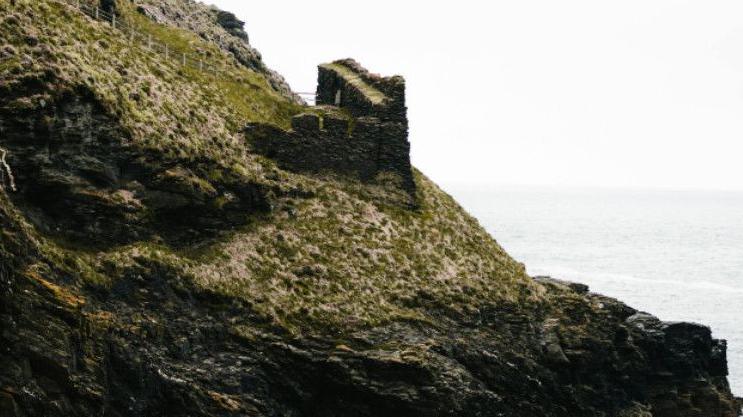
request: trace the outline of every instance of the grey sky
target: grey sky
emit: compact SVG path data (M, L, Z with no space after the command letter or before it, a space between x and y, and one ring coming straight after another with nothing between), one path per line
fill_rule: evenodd
M233 12L246 22L252 44L262 52L267 64L284 75L296 91L314 91L317 63L352 56L374 72L406 76L414 164L436 181L477 183L743 189L743 3L738 0L715 1L659 0L603 1L599 0L439 1L418 2L394 0L352 2L347 0L267 1L211 0L219 7Z

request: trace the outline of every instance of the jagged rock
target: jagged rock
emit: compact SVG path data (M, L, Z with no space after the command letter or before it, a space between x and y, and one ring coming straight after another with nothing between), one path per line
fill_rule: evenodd
M0 131L4 136L4 146L9 150L19 190L13 197L29 208L29 217L40 230L72 240L85 241L89 244L120 244L142 239L157 234L167 236L174 232L171 239L196 238L198 234L229 224L238 224L247 221L246 214L267 209L266 191L256 185L227 178L214 183L197 175L183 166L184 162L140 155L128 147L126 133L86 89L62 93L57 99L45 101L43 107L34 112L14 110L12 105L0 110Z
M377 199L381 187L346 179L312 177L277 168L273 162L248 152L235 133L243 120L220 124L234 112L200 113L202 106L229 106L218 97L200 95L180 73L163 66L128 68L107 45L122 45L112 32L106 43L89 43L76 29L87 21L35 2L23 2L24 13L16 13L0 1L0 34L14 46L12 71L0 73L0 141L18 178L19 193L0 192L0 415L29 417L158 416L351 416L688 417L736 417L740 405L727 386L726 343L714 339L707 327L685 323L666 323L610 298L590 293L585 286L543 277L534 280L453 200L418 173L414 179L422 205L413 211ZM377 77L346 60L323 70L328 93L360 123L371 129L401 128L403 113L386 111L400 106L402 79ZM323 124L313 115L295 119L295 130L322 128L335 141L353 127L348 119L331 114ZM153 93L157 117L137 119L126 109L144 110L140 99L157 89L178 91L184 106ZM139 71L136 78L147 86L136 91L107 87L114 74ZM182 18L172 4L203 10L200 5L179 0L158 0L168 20ZM255 113L270 112L281 103L272 93L263 102L246 99ZM86 49L110 74L76 58ZM40 22L54 22L53 38L42 31ZM200 35L225 31L212 22ZM173 118L173 108L183 110L185 118ZM141 125L160 122L165 131ZM136 143L131 132L147 132ZM286 129L262 125L279 135ZM99 24L83 28L98 34ZM289 126L289 110L280 124Z
M155 22L160 24L164 24L167 20L163 13L157 7L150 5L137 5L137 11L151 20Z
M538 321L540 313L496 308L479 328L466 327L457 319L444 319L436 328L400 323L359 331L340 348L334 338L320 337L291 339L262 327L246 305L225 310L219 297L201 292L164 264L142 263L129 272L146 279L142 281L121 280L135 286L126 291L115 290L95 303L104 311L113 312L113 321L101 326L96 316L64 307L43 287L13 275L13 289L23 298L3 296L0 313L4 326L13 323L14 332L4 334L0 363L12 364L0 373L0 386L32 386L29 396L3 390L0 403L4 411L21 410L61 415L184 415L211 416L247 413L254 415L305 415L496 416L573 416L736 417L733 400L725 391L724 380L715 377L705 365L706 347L714 343L702 326L663 322L642 316L647 326L638 327L640 316L627 320L608 315L593 323L566 322L560 310L567 303L588 308L594 300L555 290L553 305L540 331L508 326L521 320ZM578 343L556 337L557 329L580 337ZM31 372L8 372L15 364L32 363ZM628 325L631 337L616 339L616 332ZM660 341L652 332L657 328L666 334ZM21 306L29 303L36 305L33 311ZM571 354L559 354L563 344ZM682 335L692 333L689 345ZM692 379L684 367L695 370Z
M103 11L110 13L116 13L116 1L118 0L100 0L100 6Z
M230 34L236 37L245 41L245 42L249 42L248 34L244 29L245 22L240 20L232 13L221 10L217 12L217 23L221 26Z

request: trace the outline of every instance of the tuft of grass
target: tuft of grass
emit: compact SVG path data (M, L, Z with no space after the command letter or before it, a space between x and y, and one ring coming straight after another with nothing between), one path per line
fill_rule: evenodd
M350 84L360 91L375 105L382 104L387 98L384 93L367 83L357 74L348 68L340 64L334 63L328 63L326 64L322 64L321 67L332 70L340 75Z
M304 107L290 101L283 97L271 88L264 76L237 63L231 55L221 49L215 44L207 41L193 32L156 23L137 12L132 4L124 3L120 8L120 12L127 23L146 34L151 36L154 41L169 45L175 63L182 54L190 56L196 54L203 57L204 62L217 67L217 74L190 69L189 73L205 78L217 87L225 104L240 116L230 124L238 129L243 127L246 122L266 122L288 128L292 116L303 111Z
M393 205L379 205L377 195L386 191L347 180L326 179L315 184L316 198L287 202L292 216L282 209L248 231L239 232L217 245L219 256L212 260L202 259L188 269L198 284L224 294L249 300L258 312L273 319L275 323L295 332L318 330L344 332L358 327L374 326L394 321L411 321L432 322L431 310L450 311L454 314L474 314L484 306L502 303L539 303L543 296L541 288L526 275L523 265L511 259L488 234L447 195L418 173L417 182L420 186L421 210L412 211Z
M13 58L2 62L12 70L0 72L0 89L13 91L35 82L43 86L47 104L65 92L83 88L91 92L107 113L114 117L131 140L130 146L168 158L195 161L210 161L215 165L252 177L259 176L260 167L246 151L240 131L247 121L255 121L289 127L291 116L302 111L303 107L292 102L272 89L264 75L236 63L233 57L216 46L187 31L157 24L140 15L129 2L120 2L121 20L152 36L153 41L171 45L173 54L198 51L223 68L219 78L196 69L181 66L176 60L166 61L104 22L97 22L62 4L50 1L35 2L21 1L15 8L4 2L0 6L3 13L0 25L6 43L16 51ZM9 102L0 98L0 105L10 108L14 106L41 107L37 102Z

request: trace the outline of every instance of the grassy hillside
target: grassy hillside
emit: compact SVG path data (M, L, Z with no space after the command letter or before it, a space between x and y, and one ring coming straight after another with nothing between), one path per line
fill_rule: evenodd
M172 45L172 53L199 52L213 62L222 63L223 73L219 78L156 56L106 23L96 22L63 4L53 1L19 1L15 8L5 0L0 5L3 14L1 39L6 57L1 63L0 84L4 92L18 91L19 86L40 86L40 91L31 97L20 97L12 106L32 108L53 100L54 95L82 87L88 88L127 131L134 146L181 158L206 158L221 164L239 165L250 168L241 139L237 133L246 121L263 121L287 127L291 116L300 108L270 88L263 75L237 64L231 56L189 32L156 24L136 13L129 2L119 2L123 20L152 35L153 40Z
M272 160L253 154L241 131L250 120L288 128L292 114L317 110L298 105L280 77L264 67L242 32L225 42L216 10L188 0L118 0L120 20L171 46L170 52L200 54L224 69L219 77L159 59L122 33L51 0L0 0L0 147L7 151L19 191L0 191L0 416L102 416L403 416L646 417L736 417L739 407L728 388L724 341L713 339L708 327L684 323L666 323L612 299L589 293L587 287L545 278L534 280L450 197L419 172L415 172L417 207L411 208L409 195L381 177L373 185L327 174L301 175L279 169ZM168 26L147 19L135 10L135 6L160 7Z
M300 176L278 170L271 162L251 155L238 132L246 121L263 121L286 127L291 115L303 109L271 90L262 74L236 64L228 54L189 32L151 22L133 10L129 2L120 2L122 19L172 46L172 52L199 51L227 67L227 75L220 78L158 59L108 26L52 1L22 2L15 9L2 2L3 49L13 52L3 64L0 86L5 91L18 91L18 84L37 85L37 90L6 105L30 108L53 100L53 95L83 87L88 88L131 137L128 145L143 153L159 152L181 160L208 160L217 176L224 167L275 187L271 213L255 217L250 225L194 247L172 248L157 241L145 241L101 251L78 251L48 243L54 252L76 259L87 283L109 286L120 277L110 273L110 265L125 265L138 257L150 257L178 269L206 289L247 300L269 320L296 332L303 328L338 329L398 320L429 320L426 313L433 306L461 314L494 303L522 303L539 300L539 289L526 275L522 266L514 261L457 204L423 176L418 174L421 208L413 212L395 205L395 191L381 186L365 186L349 180Z

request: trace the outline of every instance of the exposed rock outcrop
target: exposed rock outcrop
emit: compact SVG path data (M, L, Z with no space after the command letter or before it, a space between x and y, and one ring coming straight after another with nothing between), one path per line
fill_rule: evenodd
M92 92L80 86L77 90L62 92L56 97L46 95L15 100L8 96L0 100L0 134L3 145L9 152L8 160L17 172L18 192L13 194L15 201L24 207L33 223L43 232L77 242L82 245L121 244L158 236L171 240L194 239L236 224L245 223L249 214L266 210L268 206L265 188L224 171L218 179L209 179L207 173L217 168L203 161L186 161L154 154L144 154L131 147L125 131L117 122L96 100Z
M359 331L340 342L329 335L289 338L265 323L248 305L204 292L190 284L188 276L164 263L142 257L137 263L110 271L116 279L108 292L96 294L56 286L64 271L44 266L30 245L17 237L24 235L3 212L3 229L17 232L16 239L3 238L3 250L29 254L23 259L15 255L13 268L2 270L0 321L3 325L0 382L0 412L8 416L181 415L206 416L261 415L333 416L338 415L377 416L571 416L738 417L724 379L724 344L710 338L708 328L689 324L667 324L602 296L577 294L560 284L545 282L555 298L548 308L530 310L515 306L496 306L463 316L443 315L436 326L402 322Z
M249 38L247 33L244 29L245 23L237 18L234 14L226 11L219 10L217 13L217 23L223 28L230 34L236 37L245 41L245 42L249 42Z
M565 309L559 325L552 324L553 329L558 328L559 337L546 337L546 353L551 356L562 350L566 360L553 361L553 368L569 374L568 380L592 386L608 387L618 383L622 388L616 391L616 387L604 393L608 397L626 396L639 403L648 405L652 416L704 416L710 414L735 416L739 410L726 382L727 373L726 342L712 338L709 327L690 323L665 323L647 313L639 312L615 300L598 295L583 292L584 288L549 278L543 277L537 279L553 290L562 291L568 289L586 298L602 319L588 319L587 312L573 303L572 296L567 296L559 302ZM589 390L585 395L592 396Z
M727 385L726 346L701 325L663 322L613 299L590 293L588 287L544 277L533 279L460 206L421 174L409 168L419 206L411 211L387 202L398 195L371 181L294 173L301 152L270 160L247 150L239 132L249 119L281 141L295 140L313 152L325 151L309 140L353 141L373 142L373 137L359 134L379 127L388 138L405 140L404 102L401 79L376 77L345 61L321 68L321 93L334 109L316 109L325 119L303 114L266 85L266 75L235 66L250 85L228 100L207 84L214 80L156 60L118 33L55 2L0 2L0 94L0 141L17 181L18 193L0 189L0 417L267 416L326 417L342 416L737 417L739 408ZM339 162L326 157L328 167L364 175L367 158L338 154ZM188 28L191 23L172 23L178 12L163 10L163 22ZM177 37L181 32L162 25L151 34ZM399 146L396 157L408 161L407 147ZM209 27L204 33L222 33L223 27ZM121 13L134 10L119 3Z

